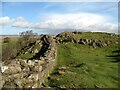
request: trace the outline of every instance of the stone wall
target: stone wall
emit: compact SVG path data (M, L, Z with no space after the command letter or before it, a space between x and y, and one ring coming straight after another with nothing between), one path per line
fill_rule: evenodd
M72 38L70 39L66 38L64 39L60 39L56 40L58 44L59 43L65 43L69 42L81 44L86 45L88 45L94 48L99 47L109 46L111 43L110 41L103 42L103 41L96 39L82 39L84 38L76 39ZM116 44L118 43L117 41Z
M44 57L40 57L42 58L39 60L28 60L16 59L9 61L11 62L7 64L3 62L3 64L1 68L2 78L2 87L5 88L38 88L42 87L42 84L49 74L52 68L55 66L56 62L56 49L57 51L54 39L53 40L52 36L50 42L48 39L47 43L47 45L49 41L49 46L47 51L44 53ZM45 42L44 43L45 45Z
M116 39L115 41L108 40L96 39L92 39L86 38L88 39L84 38L77 38L73 37L76 35L70 32L69 33L65 33L61 34L56 37L56 43L63 43L61 44L66 43L68 43L69 42L81 44L86 45L88 45L94 48L98 47L102 47L109 46L113 44L118 44L117 35L116 36L115 35ZM80 33L80 32L79 31L79 33Z

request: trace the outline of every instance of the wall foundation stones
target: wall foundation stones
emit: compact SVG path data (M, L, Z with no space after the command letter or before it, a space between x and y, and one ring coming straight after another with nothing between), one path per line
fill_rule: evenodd
M40 59L38 60L27 60L17 59L11 60L11 62L7 64L4 62L2 62L3 64L1 68L2 78L2 87L5 88L38 88L42 87L42 84L49 74L52 68L55 66L56 62L56 48L55 41L52 36L49 36L49 40L47 36L43 36L43 41L44 45L47 44L49 44L48 50L44 53L44 57L40 57ZM37 43L37 44L41 42L39 39L36 43ZM36 53L38 53L37 49L35 52Z

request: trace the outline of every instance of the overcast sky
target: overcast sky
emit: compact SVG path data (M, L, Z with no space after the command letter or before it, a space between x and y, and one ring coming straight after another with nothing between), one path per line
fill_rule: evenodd
M3 27L2 32L1 34L5 35L6 34L20 34L18 33L24 31L29 30L33 30L34 32L41 33L57 34L57 33L65 31L72 31L76 30L81 31L85 31L104 32L117 33L118 31L117 26L118 28L118 3L116 2L68 2L44 2L2 2L2 17L0 17L0 28L1 26Z

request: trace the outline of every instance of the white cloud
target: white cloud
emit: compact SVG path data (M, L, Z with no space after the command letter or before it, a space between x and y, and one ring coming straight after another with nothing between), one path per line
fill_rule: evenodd
M14 19L12 23L12 26L15 27L27 28L31 28L32 27L32 23L30 23L26 21L25 20L23 17L19 17L15 19Z
M63 14L65 15L55 14L46 16L46 18L44 18L44 21L39 23L34 26L34 28L41 29L47 29L60 30L61 28L61 31L66 29L82 30L83 31L95 31L110 32L117 32L117 24L110 23L109 20L112 19L108 16L106 16L95 14L85 13L82 13L78 14Z
M5 25L9 23L10 22L10 18L6 16L7 17L0 17L0 26L3 25Z
M33 23L26 21L23 17L19 17L15 19L11 19L10 21L9 17L4 17L2 18L0 24L1 22L5 24L11 21L12 26L14 27L25 28L29 28L41 30L41 29L48 32L48 33L53 31L55 34L55 32L58 33L65 30L69 31L73 30L86 31L94 31L99 32L97 31L107 32L116 33L118 30L118 25L110 22L108 21L112 18L111 17L97 14L84 13L81 13L77 14L56 14L46 15L41 19L44 19L40 22Z

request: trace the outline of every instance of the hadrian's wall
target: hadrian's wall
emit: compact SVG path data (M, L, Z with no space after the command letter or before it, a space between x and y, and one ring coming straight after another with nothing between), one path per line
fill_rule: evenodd
M55 39L51 39L50 43L49 44L48 50L44 53L44 57L43 58L42 56L40 60L27 60L17 59L11 60L11 63L7 64L7 65L3 63L2 67L1 68L2 77L1 84L2 88L38 88L42 87L42 82L43 84L45 80L49 74L52 68L55 66L56 62L56 49L57 51L56 46L54 40ZM43 44L47 44L49 43L45 43Z

